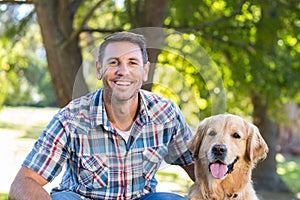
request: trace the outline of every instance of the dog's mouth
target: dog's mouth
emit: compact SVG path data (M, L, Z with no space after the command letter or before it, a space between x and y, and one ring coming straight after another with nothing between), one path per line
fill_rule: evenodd
M234 165L238 160L240 158L236 157L234 161L231 164L227 165L222 162L223 161L217 160L216 162L212 163L209 164L209 169L213 177L217 179L221 179L225 177L227 174L231 173L234 169Z

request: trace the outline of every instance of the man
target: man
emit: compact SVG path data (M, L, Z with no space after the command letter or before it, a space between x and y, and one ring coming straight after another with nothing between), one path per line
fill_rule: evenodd
M67 199L165 199L179 200L184 198L178 195L170 193L156 193L155 189L157 182L154 176L162 161L182 166L193 180L194 179L193 160L191 155L186 146L186 141L190 138L191 133L178 107L172 102L160 96L141 89L142 83L147 80L149 65L144 36L128 32L121 32L110 35L100 46L98 61L96 62L97 78L103 81L103 88L72 101L67 106L57 113L42 134L25 160L11 187L9 195L9 199L52 199L56 200ZM59 187L53 189L50 196L42 187L57 176L65 164L66 170Z

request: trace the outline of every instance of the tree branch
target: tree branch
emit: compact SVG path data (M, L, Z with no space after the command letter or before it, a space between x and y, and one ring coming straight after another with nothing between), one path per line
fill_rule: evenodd
M230 40L223 40L223 38L211 35L207 36L208 35L201 35L201 37L207 40L214 40L220 42L218 43L223 43L227 45L235 47L239 49L243 49L244 50L250 54L251 54L251 49L253 46L249 43L241 43Z
M35 13L35 9L33 9L27 16L20 20L20 23L16 24L17 29L16 30L17 34L22 36L26 34L26 28L28 27L27 25L29 22L33 17ZM12 40L12 47L18 42L20 37L16 37L16 39L14 40Z
M247 1L248 0L243 0L233 12L228 16L222 16L213 20L207 22L195 27L183 27L167 26L164 28L170 28L175 29L179 31L190 32L198 31L206 27L211 26L221 21L227 20L234 17L239 14L241 14L242 7ZM124 30L119 28L113 29L100 29L102 28L97 29L87 28L83 28L83 27L90 16L88 17L88 15L87 15L82 22L80 27L78 28L76 32L74 32L68 41L70 41L72 36L74 37L79 35L80 33L85 32L94 33L92 32L105 33L112 33L122 31ZM95 5L93 10L97 8L100 5ZM99 4L100 4L104 2L106 0L103 0L98 3ZM127 3L129 4L132 2L129 0L127 0ZM91 15L92 12L90 12L90 15ZM72 41L74 39L73 37Z
M82 0L74 0L71 4L70 8L71 10L72 15L73 17L76 13L78 9L82 2Z
M68 46L82 31L83 28L84 30L84 26L88 23L87 22L91 17L96 9L103 3L107 0L102 0L100 1L91 8L83 18L83 19L80 24L78 28L75 30L74 30L72 34L67 41L62 44L62 48L64 48Z
M136 23L133 16L132 8L132 4L131 0L125 0L126 2L126 4L125 4L128 16L129 21L133 24L134 24L135 27Z
M23 1L7 0L2 0L1 2L0 0L0 4L12 4L16 5L27 4L33 4L33 2L31 0Z
M113 33L123 31L125 30L120 28L112 29L104 29L98 28L100 29L95 29L83 28L80 33L83 32L94 33L92 32L105 33Z
M197 31L213 25L221 21L224 21L234 17L237 15L241 14L242 10L242 6L247 2L247 0L243 0L238 6L230 15L226 16L224 15L220 17L207 22L202 24L198 26L192 27L167 27L170 28L174 28L180 31L188 32L193 31Z

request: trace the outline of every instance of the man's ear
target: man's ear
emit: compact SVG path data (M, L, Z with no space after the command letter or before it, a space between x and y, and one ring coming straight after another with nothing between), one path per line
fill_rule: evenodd
M144 65L143 70L144 70L143 79L144 82L148 80L148 75L150 68L150 63L148 60L147 63Z
M98 61L96 61L96 75L98 80L101 80L103 75L103 70L100 62Z
M255 164L258 160L263 159L267 156L268 150L269 150L267 145L262 136L260 133L259 129L253 124L249 123L251 122L246 122L248 127L248 136L247 140L246 157L248 160L254 162Z

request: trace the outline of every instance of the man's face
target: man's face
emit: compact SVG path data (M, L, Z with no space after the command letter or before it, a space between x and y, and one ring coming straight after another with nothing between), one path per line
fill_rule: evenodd
M105 50L103 59L102 63L96 63L97 71L97 78L103 80L104 94L110 99L117 101L126 101L130 100L136 96L138 92L142 85L143 81L146 81L147 79L149 67L149 62L143 66L143 60L142 53L138 45L128 42L113 42L109 43Z

